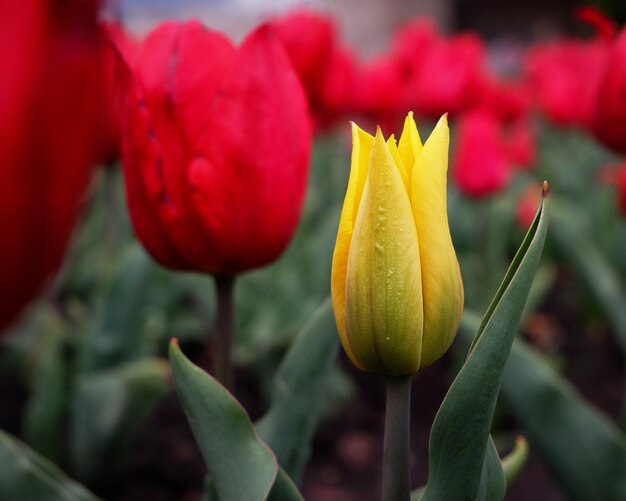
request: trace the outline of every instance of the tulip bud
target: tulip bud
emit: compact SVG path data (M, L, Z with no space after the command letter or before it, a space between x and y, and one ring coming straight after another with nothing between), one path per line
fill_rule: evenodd
M592 129L598 139L608 146L621 153L626 153L626 29L623 29L608 50L608 63L602 74L599 89L596 95L594 123Z
M458 137L454 159L453 178L457 187L466 195L475 198L479 198L493 195L505 189L511 179L511 167L505 146L501 137L501 124L493 113L487 110L476 109L466 113L461 116L458 127Z
M304 91L285 50L267 25L257 28L236 48L221 34L207 29L194 20L183 23L167 22L158 27L146 38L127 72L127 81L122 90L122 154L127 197L131 219L137 235L151 255L164 266L175 269L200 271L217 275L234 275L269 263L278 257L289 243L298 222L306 184L312 133Z
M23 307L37 294L59 268L85 195L98 149L98 123L101 97L103 89L102 42L96 23L97 2L45 2L38 0L26 0L21 2L0 2L0 51L3 55L0 84L0 210L0 280L3 290L0 306L0 331L14 321Z
M529 51L526 61L526 71L529 84L540 110L550 121L559 126L569 126L590 127L593 122L599 86L607 60L606 44L597 40L585 41L565 39L546 45L537 45Z
M341 343L352 362L362 370L390 375L409 375L430 364L442 356L451 344L458 327L463 306L463 290L459 268L449 231L446 207L446 179L449 135L446 115L441 119L428 140L422 145L413 117L409 113L398 145L392 135L386 142L379 128L375 138L353 124L353 147L351 172L339 227L332 268L332 301Z

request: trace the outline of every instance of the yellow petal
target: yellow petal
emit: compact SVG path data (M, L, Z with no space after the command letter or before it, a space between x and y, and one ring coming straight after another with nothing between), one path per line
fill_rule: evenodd
M368 178L359 208L349 253L346 286L345 324L352 353L364 370L392 375L412 374L419 370L423 319L419 248L418 239L409 198L388 146L379 130L374 141Z
M422 148L422 144L416 124L413 117L413 112L409 112L405 120L398 147L400 157L401 157L407 173L408 184L410 187L413 166Z
M422 286L424 301L424 327L421 368L427 366L440 357L449 347L457 331L463 307L463 288L457 258L453 247L448 225L446 195L449 136L446 114L440 120L421 150L413 168L411 201L420 245L420 254L422 270Z
M337 239L333 256L331 278L331 296L338 332L344 349L353 363L360 368L359 363L352 354L347 337L344 318L346 275L348 257L352 235L359 205L368 173L372 146L374 139L371 135L359 128L356 124L352 123L352 131L353 145L350 176L339 225Z
M387 141L387 145L389 149L395 164L401 177L406 190L408 195L410 192L410 182L409 173L405 166L401 158L393 133Z

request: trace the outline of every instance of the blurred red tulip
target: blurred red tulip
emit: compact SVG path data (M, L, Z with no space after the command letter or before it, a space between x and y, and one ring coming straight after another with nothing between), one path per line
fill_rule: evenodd
M345 47L340 47L333 51L327 66L322 84L322 108L317 110L317 117L319 124L323 127L328 126L337 121L338 118L343 116L356 108L356 102L355 89L357 86L358 70L356 57L351 50Z
M483 85L483 94L481 98L480 106L490 109L493 112L503 121L509 123L518 121L528 116L530 112L532 104L532 99L529 87L524 81L518 80L504 80L491 77L485 77Z
M583 6L575 9L574 14L575 18L584 23L592 27L595 31L598 38L605 41L611 41L615 36L617 32L617 27L615 22L595 7L589 6Z
M467 33L454 36L448 39L440 39L435 43L423 54L415 54L416 61L421 67L415 78L409 85L406 91L414 103L416 113L429 117L438 117L447 112L454 115L478 103L483 92L483 79L485 58L483 42L474 34Z
M403 83L399 65L392 59L385 56L379 56L369 61L362 66L358 79L359 83L356 89L356 107L375 123L380 125L385 130L394 130L399 123L403 113L403 106L400 98Z
M0 49L3 55L0 85L0 258L0 281L5 292L0 301L0 329L7 326L27 302L31 300L59 267L89 179L91 163L96 159L99 146L97 136L103 76L101 62L103 49L96 20L96 2L23 0L0 3Z
M137 41L127 34L118 23L101 23L101 27L108 45L107 49L103 53L105 77L105 91L102 103L103 107L100 136L102 141L102 161L107 164L111 164L119 159L121 152L120 123L120 113L118 107L118 99L116 94L119 90L117 83L118 77L118 67L116 63L116 51L123 56L125 60L130 62L135 58L139 46Z
M274 20L271 24L273 30L284 45L287 52L313 106L320 96L321 88L325 72L336 42L336 30L332 19L319 13L308 10L297 10Z
M158 27L147 37L127 78L122 121L123 163L129 209L136 234L155 259L165 266L182 270L195 270L214 274L231 275L270 263L282 252L290 240L298 222L306 183L311 142L311 127L304 90L284 48L268 26L262 26L249 35L238 49L220 34L207 29L196 21L183 23L169 22Z
M601 167L598 172L598 182L615 186L617 190L617 204L622 214L626 217L626 161L618 165L612 164L608 164Z
M517 224L525 231L531 226L541 197L542 187L539 183L532 182L522 192L517 202L516 213Z
M540 110L554 123L561 126L570 126L591 127L594 117L598 90L607 59L606 45L599 41L564 40L547 45L537 46L530 51L526 63L526 68L532 90L537 100Z
M457 142L454 158L453 173L453 179L461 191L467 195L477 198L492 195L502 190L508 185L511 175L511 168L500 137L500 124L497 118L487 110L478 109L462 114L458 122Z
M529 169L534 166L536 153L535 136L532 123L529 119L522 119L508 126L505 133L504 144L508 157L515 167L523 169Z
M626 29L623 29L610 47L606 68L601 77L597 97L593 128L595 135L608 146L622 153L626 153Z
M356 63L352 53L339 45L334 21L328 16L309 10L297 10L271 21L271 27L283 44L304 87L315 123L322 128L329 126L352 107L353 100L351 84L354 80Z
M395 33L393 39L391 53L393 58L399 62L402 67L402 71L406 73L409 79L415 73L421 70L421 62L424 56L435 43L440 39L435 25L431 19L418 17L410 21Z

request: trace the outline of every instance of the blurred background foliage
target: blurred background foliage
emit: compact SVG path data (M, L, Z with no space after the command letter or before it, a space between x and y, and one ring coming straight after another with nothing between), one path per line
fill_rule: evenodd
M209 333L216 305L211 277L170 272L156 265L134 239L125 210L120 172L115 166L102 170L95 180L64 269L46 298L31 308L25 319L9 336L0 361L3 374L19 374L28 395L21 426L23 438L37 451L65 468L86 485L96 488L119 477L132 451L133 441L149 420L170 386L165 355L169 340L176 336L185 350L198 358ZM591 167L613 159L612 155L583 134L557 130L544 123L541 134L540 159L537 169L517 177L510 189L490 199L474 203L450 187L449 216L466 289L466 315L483 314L525 230L516 223L517 196L528 184L551 178L554 194L553 222L524 327L525 336L560 373L568 368L568 357L560 351L564 336L590 336L593 342L624 349L626 336L623 283L626 225L615 212L611 186L589 189L598 173ZM273 265L241 277L236 286L236 365L251 393L258 393L253 409L266 410L275 370L294 336L329 294L330 262L349 166L347 136L344 131L317 139L303 218L297 233L287 252ZM337 367L331 375L330 394L324 397L324 416L331 418L359 394L356 385L343 368ZM617 419L616 409L623 395L601 393L599 403ZM571 325L560 325L562 310L575 317ZM463 353L463 335L454 345ZM523 388L514 386L509 391L523 395ZM595 374L585 374L592 389Z
M477 200L466 197L451 182L448 203L450 224L466 290L466 313L459 338L441 367L419 376L415 386L448 383L456 372L476 322L485 311L527 228L520 219L520 198L531 189L531 212L537 205L542 180L549 179L553 190L553 215L544 256L531 294L522 330L503 381L503 401L499 407L494 432L496 443L506 449L513 433L529 434L531 455L529 479L543 476L545 466L553 474L547 499L619 499L619 473L626 464L624 358L626 351L626 220L616 209L616 186L600 182L602 166L619 163L621 159L584 132L559 128L536 116L537 152L534 169L517 171L510 187L490 197ZM169 340L175 336L192 360L200 358L215 316L215 291L211 277L188 273L173 273L156 265L134 238L127 214L119 164L103 166L95 176L63 270L44 297L31 306L4 341L0 357L0 375L5 401L0 412L2 428L19 436L37 452L96 492L111 492L136 454L134 446L172 393L169 369L165 359ZM254 419L266 413L276 391L275 377L287 348L328 296L332 251L349 171L349 138L347 121L316 136L303 218L286 254L269 267L243 275L236 283L235 361L244 402ZM423 8L449 30L473 27L496 41L491 47L497 61L501 39L524 38L558 29L578 31L567 20L574 2L499 2L459 0L455 2L425 2ZM140 32L160 18L184 17L190 12L221 13L211 25L238 36L266 15L291 6L291 2L234 2L154 2L127 0L109 6ZM368 387L372 382L341 363L330 369L330 382L320 411L330 435L344 432L350 407L377 390ZM385 14L374 37L357 25L364 19L341 17L348 39L365 53L373 53L388 42L390 30L410 9L411 2L396 1L397 10L382 2L363 17ZM625 3L618 0L598 0L598 5L620 22L626 21ZM542 21L531 25L501 13L526 11ZM77 489L51 464L44 465L54 481ZM0 452L18 448L10 439L1 438ZM421 137L427 137L433 124L420 120ZM518 490L510 499L527 499L531 491ZM331 9L330 2L317 2L313 5ZM548 421L550 414L559 415L559 421ZM439 393L426 395L436 401Z

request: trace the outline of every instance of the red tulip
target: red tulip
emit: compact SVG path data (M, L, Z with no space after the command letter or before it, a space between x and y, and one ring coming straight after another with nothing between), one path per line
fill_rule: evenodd
M534 48L529 53L526 66L530 84L542 112L556 125L590 127L593 122L598 90L607 58L606 44L599 41L589 41L565 40Z
M322 84L322 108L317 110L317 116L318 122L322 127L330 125L349 112L356 108L356 98L354 90L357 86L358 71L356 57L348 48L340 47L333 51L327 66Z
M414 101L417 113L425 116L437 117L449 111L453 115L469 108L480 100L482 91L485 58L483 44L477 36L468 33L457 35L448 39L439 39L424 55L416 54L416 58L419 62L421 68L416 78L408 90Z
M535 136L532 124L527 118L516 122L510 125L505 132L504 144L509 160L518 168L525 169L529 169L533 167L535 160L536 153Z
M324 127L328 125L349 108L350 93L344 90L353 78L354 68L352 54L339 47L335 24L330 17L310 10L296 10L272 21L271 27L283 44L302 83L306 92L310 108L317 125Z
M592 128L598 138L608 146L622 153L626 153L626 29L623 29L610 47L606 68L601 76L598 91L594 119Z
M274 20L271 24L273 30L284 45L296 71L301 79L308 96L314 103L319 94L325 71L336 42L335 26L331 18L315 12L306 10L297 10Z
M364 65L358 78L359 84L356 88L356 107L375 123L379 124L384 130L395 130L402 116L403 110L401 95L403 84L400 66L393 59L383 56L372 59Z
M456 184L462 192L472 197L482 197L491 195L498 192L508 185L511 175L511 170L508 159L500 138L500 124L495 116L489 111L480 109L468 112L462 115L458 123L457 144L454 158L453 177Z
M494 112L502 121L509 123L518 121L527 117L530 112L532 101L530 90L526 82L519 80L503 80L492 77L485 77L483 85L483 94L481 98L480 106L487 108Z
M532 182L522 192L518 199L516 209L516 220L519 227L525 231L531 226L539 203L542 191L541 184Z
M103 53L103 63L105 71L105 92L102 103L103 107L100 135L102 142L102 160L109 165L119 159L121 146L120 129L120 119L118 105L118 99L116 95L118 90L117 81L119 77L118 71L116 51L123 55L124 59L130 62L135 58L138 50L138 43L124 31L122 27L115 23L102 23L101 27L109 46Z
M147 37L127 78L123 107L122 150L128 205L136 234L154 258L167 267L225 275L231 275L264 265L275 259L286 247L297 225L305 189L311 143L311 128L304 91L283 47L267 25L256 29L237 49L220 33L206 29L196 21L183 23L169 22L158 27Z
M622 214L626 217L626 161L618 165L610 164L605 165L600 168L598 174L598 181L601 183L615 186L617 190L617 204Z
M597 38L606 41L611 41L615 36L617 32L617 27L614 21L605 15L598 9L596 7L588 6L583 6L575 9L574 12L574 16L580 21L590 26L595 30Z
M36 295L60 265L89 177L91 164L98 152L97 135L102 79L101 55L102 47L96 20L96 6L94 2L22 0L18 2L0 2L0 49L3 55L3 69L0 81L0 269L0 281L5 292L0 301L0 330L14 320L21 308Z
M424 59L424 55L431 49L440 38L435 25L430 18L422 18L418 17L410 21L395 33L393 39L391 53L393 58L399 62L403 70L410 78L416 73L421 71L421 63Z

